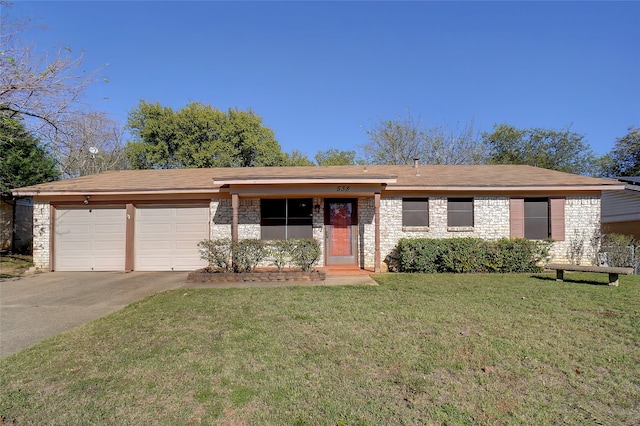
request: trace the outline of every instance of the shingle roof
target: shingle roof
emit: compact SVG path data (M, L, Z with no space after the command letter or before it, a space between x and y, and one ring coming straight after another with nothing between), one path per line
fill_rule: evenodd
M238 183L242 181L286 181L290 183L330 180L335 181L363 180L387 183L389 189L410 187L421 188L485 188L500 187L504 188L531 187L592 187L621 184L613 180L587 177L523 165L421 165L417 170L412 166L367 166L294 167L219 168L201 169L135 170L114 171L20 188L13 190L14 195L45 195L49 193L108 193L167 192L212 191L229 182Z
M634 177L618 177L617 179L623 182L635 185L640 185L640 176L636 176Z

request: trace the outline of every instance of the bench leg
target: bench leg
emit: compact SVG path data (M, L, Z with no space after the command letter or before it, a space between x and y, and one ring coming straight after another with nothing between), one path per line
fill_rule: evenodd
M619 282L619 278L618 274L614 273L609 273L609 285L612 286L618 286Z
M556 281L563 281L564 273L564 271L562 270L557 270L556 273Z

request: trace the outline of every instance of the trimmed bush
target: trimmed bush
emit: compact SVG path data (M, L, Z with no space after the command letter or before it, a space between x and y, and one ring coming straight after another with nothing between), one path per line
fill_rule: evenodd
M265 242L258 239L245 239L237 242L233 245L234 272L253 272L260 262L267 256L267 252Z
M293 248L291 255L292 263L304 272L310 272L312 268L319 259L321 252L319 243L314 239L301 239L297 240L293 240Z
M270 243L267 249L271 260L272 264L277 267L278 271L282 271L284 267L291 264L291 260L292 254L294 250L294 240L275 240Z
M429 239L419 239L401 239L396 248L399 259L399 268L401 272L427 272L475 273L496 272L502 273L513 272L538 272L542 270L540 263L548 258L550 241L533 241L525 239L514 239L486 240L475 238Z
M228 239L217 239L215 240L203 240L198 243L200 258L207 261L210 266L206 268L210 271L229 272L253 272L262 261L269 258L274 266L280 271L288 264L295 266L304 272L310 272L320 257L321 252L319 243L313 239L264 241L257 239L246 239L233 243Z
M227 272L232 270L232 243L230 239L218 239L214 240L203 240L198 243L200 258L208 262L209 269L217 269L223 272Z

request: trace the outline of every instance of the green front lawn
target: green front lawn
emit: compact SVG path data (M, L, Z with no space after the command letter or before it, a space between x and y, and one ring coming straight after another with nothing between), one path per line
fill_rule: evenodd
M592 284L607 282L606 274L567 274L568 282L556 283L551 275L416 275L392 274L378 276L379 287L317 287L174 291L158 294L71 332L56 337L0 361L0 414L6 423L29 424L289 424L306 425L367 424L640 424L640 277L621 277L620 288Z

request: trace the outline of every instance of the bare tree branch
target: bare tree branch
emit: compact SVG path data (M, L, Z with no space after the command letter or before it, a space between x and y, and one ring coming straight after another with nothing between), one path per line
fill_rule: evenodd
M485 148L474 128L473 120L461 128L459 126L452 128L448 125L444 124L433 127L427 127L419 117L415 119L408 113L394 120L382 120L372 128L366 131L369 136L369 142L362 147L364 155L366 161L373 164L412 164L414 158L420 158L424 164L479 164L485 162L486 156Z
M0 31L0 110L8 112L12 116L23 116L31 132L41 136L60 131L60 122L81 109L86 109L82 102L86 87L97 79L98 70L87 72L81 69L84 54L73 55L70 49L61 46L54 50L43 54L37 53L34 45L25 43L19 36L23 35L29 27L26 21L12 21L4 16ZM3 9L7 8L7 4L0 4ZM54 141L42 140L50 143Z

